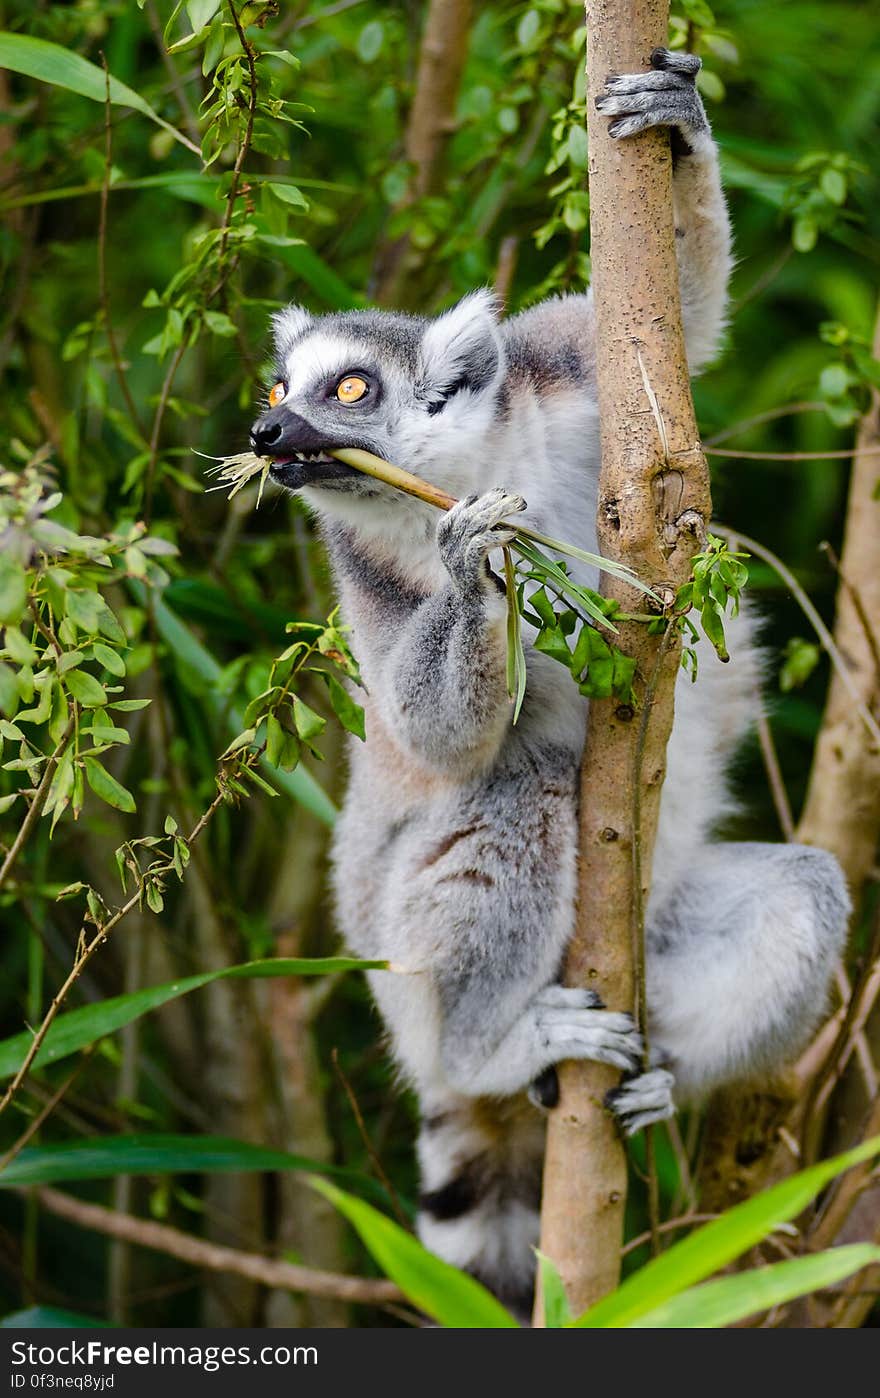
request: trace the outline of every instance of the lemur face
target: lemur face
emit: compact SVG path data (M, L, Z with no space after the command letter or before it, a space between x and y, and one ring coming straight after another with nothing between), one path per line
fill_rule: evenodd
M440 463L438 481L443 482L442 464L450 449L471 456L494 416L503 367L495 301L488 292L476 292L434 321L393 312L353 311L313 318L302 307L290 306L274 318L277 381L269 394L269 407L252 426L251 439L255 453L274 458L271 476L290 490L317 487L324 507L333 506L325 492L374 497L394 492L329 456L332 449L357 446L416 472Z

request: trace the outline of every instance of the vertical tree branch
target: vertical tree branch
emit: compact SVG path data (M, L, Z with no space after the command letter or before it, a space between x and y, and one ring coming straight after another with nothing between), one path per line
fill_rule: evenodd
M587 0L588 43L591 233L602 459L599 487L598 533L601 552L627 563L658 589L674 589L689 576L691 555L710 515L708 474L694 419L680 315L667 135L656 130L615 145L593 104L610 74L646 69L652 49L666 41L668 14L666 0ZM665 646L641 624L623 624L618 644L637 660L649 720L642 733L630 707L600 700L591 702L581 779L580 856L577 924L565 971L567 984L598 987L610 1009L632 1006L636 973L633 948L641 939L640 917L647 895L679 655L677 644ZM541 1248L559 1267L572 1309L578 1313L613 1288L618 1278L626 1184L626 1158L615 1126L604 1106L604 1094L617 1078L605 1065L562 1064L560 1104L550 1118L544 1180ZM632 593L609 578L607 591L636 611ZM638 810L640 828L638 849L633 825ZM643 688L657 670L650 695Z
M797 832L798 840L830 850L837 856L846 874L854 900L858 904L864 882L874 862L880 830L880 750L866 732L851 694L836 670L832 674L827 704L817 744L806 801ZM880 501L875 494L880 468L876 453L880 445L880 395L874 392L872 408L860 423L853 462L840 570L834 639L846 662L850 678L864 706L877 716L880 711L880 676L876 663L876 637L866 631L865 618L877 629L880 624ZM878 311L872 352L880 359L880 315Z
M880 679L876 664L876 630L880 616L880 501L874 495L878 478L877 449L880 444L880 395L875 392L870 410L860 422L851 472L833 640L847 673L834 666L803 812L794 839L831 850L842 864L857 910L875 859L880 828L880 751L864 717L880 714ZM786 1177L801 1164L795 1148L801 1136L817 1143L834 1079L850 1061L834 1115L837 1134L847 1144L877 1128L876 1104L869 1103L852 1047L863 1026L869 1051L880 1042L877 1003L877 963L869 957L853 990L858 1002L838 1011L803 1054L792 1075L793 1090L782 1112L766 1110L773 1097L765 1087L760 1093L728 1089L712 1102L708 1128L713 1139L705 1157L701 1194L703 1206L720 1207ZM880 1191L849 1188L832 1192L833 1206L825 1211L809 1239L810 1248L880 1236ZM860 1324L871 1305L871 1297L853 1297L842 1320L836 1315L836 1292L809 1301L810 1324L814 1327ZM800 1303L790 1306L781 1324L796 1327L802 1323L808 1307ZM880 357L880 313L878 309L873 352ZM745 1172L740 1162L745 1154L751 1162ZM747 1133L752 1139L745 1152L741 1149Z
M442 182L444 153L454 129L455 107L467 53L471 18L471 0L429 0L419 57L414 93L405 135L405 156L413 168L410 184L402 208L436 191ZM405 235L382 247L378 254L374 298L379 305L391 305L397 302L404 279L412 272L410 238Z

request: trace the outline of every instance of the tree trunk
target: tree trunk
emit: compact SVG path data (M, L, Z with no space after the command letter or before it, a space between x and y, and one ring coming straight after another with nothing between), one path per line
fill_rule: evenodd
M864 882L875 861L880 825L880 753L867 732L851 695L835 669L832 673L827 704L815 752L805 806L796 835L800 841L833 851L844 869L854 901L858 906ZM876 714L880 706L880 501L876 494L880 437L880 396L875 391L872 408L860 423L852 469L840 570L834 638L848 665L850 678L863 704ZM880 312L874 334L873 354L880 359Z
M599 486L598 529L601 552L632 566L642 579L669 593L689 577L691 557L711 515L708 474L694 418L679 307L668 136L655 130L616 144L593 106L609 74L646 69L652 49L666 42L668 7L664 0L587 0L588 44L591 230L602 461ZM618 644L639 662L640 711L607 700L591 702L581 779L580 858L577 924L564 975L568 985L595 985L610 1009L629 1009L634 999L635 955L647 893L679 658L677 644L663 644L640 623L622 624ZM550 1118L544 1180L541 1248L559 1267L572 1310L577 1314L612 1289L618 1281L626 1185L626 1159L618 1133L602 1102L617 1074L601 1064L562 1064L560 1103ZM606 590L632 610L640 609L631 590L606 577ZM539 1296L535 1323L543 1323Z
M454 128L455 108L467 53L471 16L471 0L430 0L420 50L414 93L405 136L405 154L413 169L409 188L400 209L437 191L442 185L444 154ZM397 305L403 284L425 257L413 250L407 234L381 247L377 257L374 298L379 305Z

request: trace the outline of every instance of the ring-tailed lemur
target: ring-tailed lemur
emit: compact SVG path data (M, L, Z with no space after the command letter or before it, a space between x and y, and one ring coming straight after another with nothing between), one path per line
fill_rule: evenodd
M399 1068L421 1098L421 1237L431 1249L482 1278L504 1299L524 1307L533 1282L544 1121L526 1097L536 1080L549 1090L553 1064L568 1058L596 1058L631 1074L612 1096L612 1107L628 1131L670 1114L673 1080L677 1100L705 1092L725 1080L769 1071L799 1049L822 1013L834 963L843 943L849 900L839 868L830 854L805 847L710 843L713 826L727 809L724 770L751 718L758 668L745 619L732 625L732 667L705 656L697 684L681 683L668 757L647 929L650 1036L663 1066L639 1075L641 1043L629 1015L607 1011L596 993L558 985L561 961L572 928L576 861L576 784L587 705L554 661L530 649L526 701L514 728L506 685L505 597L488 565L499 562L500 524L519 510L537 528L594 549L598 455L593 314L590 295L555 298L499 324L492 296L478 291L435 320L369 310L314 317L294 306L275 317L279 381L251 435L256 452L275 458L274 479L301 493L320 519L367 688L366 744L352 743L350 783L335 837L335 884L341 926L356 953L389 959L401 973L370 977ZM729 227L711 132L694 82L699 60L658 49L648 73L610 78L597 106L620 138L659 124L672 128L677 242L686 342L692 371L711 356L722 327L730 259ZM465 497L447 515L359 474L325 454L342 445L365 448ZM579 582L598 583L589 567L571 565Z

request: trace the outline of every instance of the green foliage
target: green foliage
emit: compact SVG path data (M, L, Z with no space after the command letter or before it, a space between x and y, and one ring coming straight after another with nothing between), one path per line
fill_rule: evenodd
M8 13L0 53L9 91L0 226L2 412L0 436L0 841L5 858L44 777L46 800L1 888L4 1071L13 1072L82 946L114 917L115 849L134 911L83 970L1 1127L5 1151L76 1068L66 1100L25 1150L64 1151L77 1135L189 1134L193 1173L204 1131L296 1144L302 1114L285 1100L285 1033L321 1064L307 1091L330 1155L364 1174L368 1155L344 1091L326 1066L335 1047L388 1175L410 1193L412 1123L374 1051L375 1022L355 977L328 977L312 1001L297 983L236 968L250 958L334 970L332 918L314 888L338 794L340 734L364 735L355 672L336 619L320 548L299 506L268 491L258 513L205 491L200 457L238 452L263 388L268 314L293 298L321 312L366 304L374 293L383 248L407 234L414 255L400 301L428 314L495 276L504 250L512 266L506 300L511 313L555 291L583 290L588 278L583 8L570 0L490 1L477 9L442 182L428 196L410 201L404 141L423 7L386 7L371 0L327 14L254 2L234 21L228 0L158 1L170 52L162 54L146 11L126 3L26 4ZM682 0L673 6L671 43L701 53L700 82L722 150L738 256L728 352L695 386L702 435L756 452L817 453L845 449L878 371L870 352L880 214L876 162L880 55L874 14L855 3ZM784 556L829 620L836 577L814 551L821 538L839 543L846 460L713 460L716 514ZM634 681L616 653L613 610L545 561L522 559L512 580L540 648L562 662L585 694L626 696ZM2 1194L0 1223L23 1236L23 1282L0 1281L12 1323L71 1323L53 1311L20 1312L45 1281L76 1311L119 1314L104 1292L106 1252L95 1236L73 1249L67 1228ZM753 562L749 590L769 619L764 642L786 658L772 725L793 806L801 799L828 672L775 578ZM685 630L685 664L698 626L723 647L722 619L742 583L714 544L672 610ZM675 1312L683 1292L652 1291L655 1323L731 1323L731 1285L689 1277L694 1309ZM735 818L743 839L777 834L758 761L746 753L741 776L750 815ZM199 1323L193 1293L131 1305L133 1323ZM760 1286L820 1285L853 1257L795 1259L813 1274L762 1273ZM511 631L511 688L521 703L524 668L518 627ZM678 1169L661 1153L662 1206L673 1209ZM635 1181L629 1232L644 1231L644 1202ZM208 1173L191 1186L198 1206L216 1201ZM221 791L224 797L192 849L189 836ZM162 1204L192 1221L181 1185ZM444 1285L408 1258L439 1306ZM281 1220L285 1207L273 1194L255 1214ZM142 1258L134 1297L151 1291ZM551 1319L566 1318L550 1285Z
M458 1328L515 1328L517 1323L513 1316L476 1280L428 1251L399 1225L362 1200L351 1195L322 1179L316 1179L311 1182L353 1225L377 1263L419 1309L442 1325Z
M853 1244L698 1285L743 1254L780 1225L797 1216L830 1181L847 1169L880 1154L880 1137L844 1154L803 1171L727 1211L720 1219L699 1228L641 1269L578 1319L571 1319L559 1273L550 1259L539 1255L547 1325L581 1328L699 1328L728 1325L822 1286L830 1285L880 1259L880 1247ZM470 1277L432 1255L399 1226L372 1207L322 1179L312 1182L357 1229L378 1264L413 1303L442 1325L497 1328L514 1325L516 1320Z
M873 357L867 337L856 334L840 323L826 322L819 327L822 341L838 351L837 356L826 364L819 377L819 394L833 423L840 427L849 427L868 410L872 392L880 388L880 362Z
M39 459L29 459L18 474L8 469L0 473L0 527L7 549L0 572L0 616L5 626L0 654L0 700L5 718L0 725L3 746L15 754L2 763L2 770L17 775L21 784L4 798L4 813L18 804L26 791L48 781L42 812L53 828L69 806L75 819L82 809L86 782L99 799L121 811L134 812L134 797L105 767L106 754L130 741L128 732L113 721L124 704L125 686L114 682L127 676L127 659L146 617L132 609L127 612L128 633L104 595L135 574L149 587L162 587L169 579L156 557L174 555L177 549L166 540L148 536L142 523L99 538L76 533L53 516L64 502Z
M688 613L697 612L703 633L712 645L719 659L724 662L729 661L724 632L725 615L735 617L739 611L741 594L748 580L748 568L742 560L748 555L730 551L726 542L709 534L705 549L693 557L691 577L677 592L672 609L672 616L683 629L690 643L699 639L699 633ZM688 643L683 649L682 664L694 681L697 677L698 667L697 653L693 645Z
M104 999L98 1003L69 1011L55 1020L34 1063L38 1068L58 1061L99 1041L150 1012L193 991L219 980L256 979L334 974L355 969L382 969L386 963L345 957L323 958L273 958L201 973L172 982ZM0 1080L12 1076L20 1066L31 1040L29 1031L0 1042ZM62 895L84 892L85 885L62 891Z

